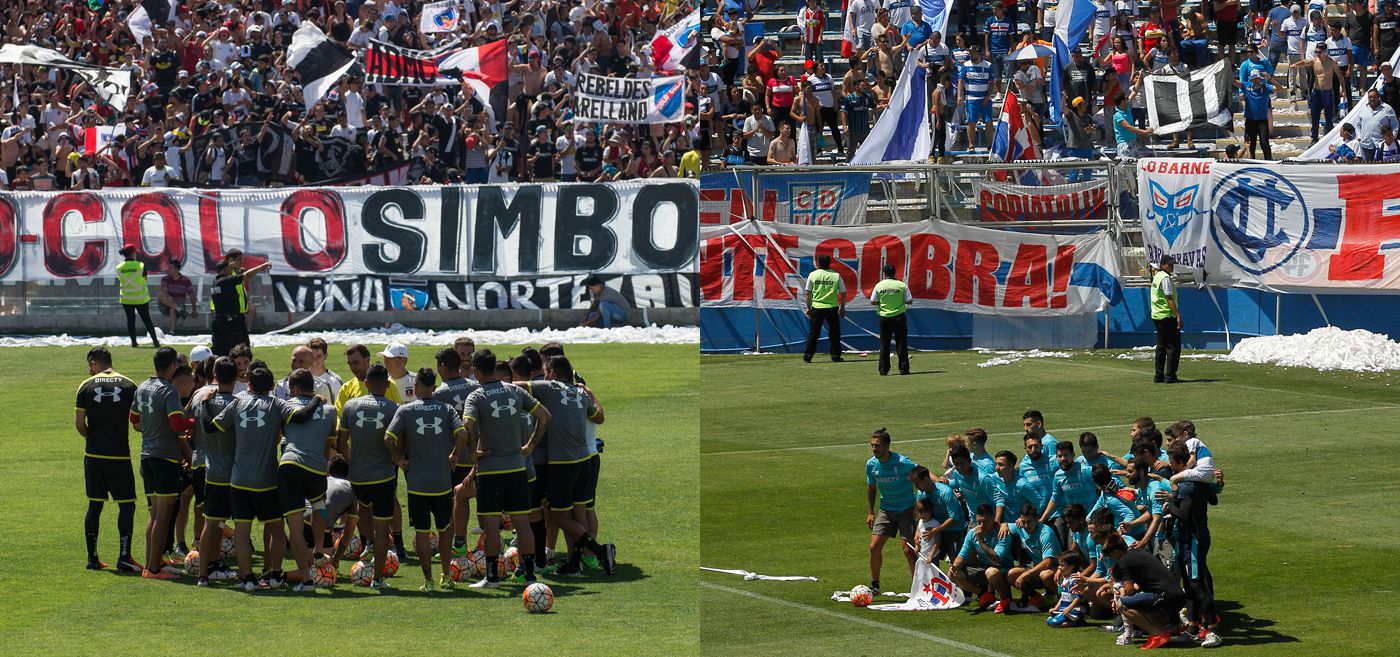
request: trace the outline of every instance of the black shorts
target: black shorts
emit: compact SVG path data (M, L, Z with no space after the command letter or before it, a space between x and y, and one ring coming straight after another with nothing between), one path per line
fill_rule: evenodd
M549 485L550 469L549 464L534 464L535 477L529 481L531 496L531 512L543 510L546 499L551 498Z
M528 515L530 506L530 489L526 473L523 469L518 471L477 475L477 514L483 516L498 515L504 513L510 515Z
M192 315L186 307L182 307L177 309L173 310L177 315L177 319L184 319ZM159 310L162 315L167 317L173 312L170 307L163 304L159 304Z
M548 496L551 511L567 511L578 505L586 505L592 501L589 488L593 466L597 462L597 458L592 458L573 463L550 463L549 468L549 489Z
M939 533L938 549L939 547L939 557L948 559L950 562L956 558L961 549L965 536L965 531L946 531Z
M986 568L977 566L965 566L964 569L968 578L972 583L985 589L990 589L989 583L986 576Z
M150 457L141 458L140 466L145 495L149 497L178 497L183 489L183 471L179 464L162 458Z
M593 509L596 502L600 468L600 454L595 454L587 461L588 467L586 470L587 478L585 493L588 499L586 504L586 508Z
M435 495L425 495L412 492L408 492L408 510L411 523L417 533L426 533L434 531L441 533L446 531L451 526L453 497L450 491Z
M279 511L278 488L259 491L254 491L238 488L231 488L231 506L233 514L233 519L237 522L250 522L254 520L265 522L279 521L283 516Z
M232 519L231 497L231 487L225 483L206 482L204 486L204 512L206 520L214 520L219 521Z
M281 463L278 468L278 485L277 490L281 515L303 514L307 502L315 503L324 499L327 489L327 479L325 474L318 474L293 463Z
M466 479L470 472L472 466L459 464L454 467L452 475L452 482L454 486L462 483Z
M113 459L84 456L84 472L87 497L92 501L105 501L110 497L115 503L134 502L136 498L134 476L129 459Z
M1238 41L1239 25L1238 21L1219 21L1216 25L1216 29L1218 44L1223 47L1237 45Z
M1119 600L1123 608L1149 613L1155 613L1175 616L1185 605L1185 596L1169 596L1158 593L1141 591L1134 594L1124 596Z
M360 504L371 507L372 519L386 521L392 519L395 512L397 477L393 479L373 484L358 484L352 483L352 490Z
M198 467L184 472L184 480L185 488L192 488L195 506L201 506L205 504L206 498L206 467Z

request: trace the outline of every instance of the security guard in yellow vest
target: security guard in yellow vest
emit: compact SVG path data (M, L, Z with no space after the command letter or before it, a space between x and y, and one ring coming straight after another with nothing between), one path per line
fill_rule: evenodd
M1155 355L1155 383L1178 383L1177 372L1180 357L1182 320L1179 312L1172 273L1174 269L1175 260L1169 255L1164 255L1160 258L1158 269L1153 275L1150 293L1150 316L1155 326L1157 341Z
M824 254L817 257L817 269L810 274L807 281L805 312L809 320L809 329L803 358L805 362L810 362L816 350L823 322L827 325L828 340L830 341L830 354L833 362L843 362L842 353L840 321L845 315L846 291L843 279L831 269L831 255Z
M267 262L248 270L243 269L243 253L238 249L231 249L222 261L216 264L216 278L211 296L211 315L212 351L217 356L226 356L233 347L239 344L251 345L246 320L248 301L246 286L248 279L260 272L271 268L271 263Z
M129 335L133 349L138 346L136 327L136 316L140 316L155 348L161 347L149 313L149 303L151 298L144 264L136 259L137 247L133 244L126 244L119 253L125 258L116 268L119 287L119 299L126 316Z
M913 299L908 287L904 282L896 278L896 267L892 264L885 264L882 269L884 278L874 286L870 299L871 304L877 307L879 322L880 349L879 356L879 372L881 376L887 375L890 369L890 342L892 338L897 352L899 373L904 376L910 374L908 348L907 306Z

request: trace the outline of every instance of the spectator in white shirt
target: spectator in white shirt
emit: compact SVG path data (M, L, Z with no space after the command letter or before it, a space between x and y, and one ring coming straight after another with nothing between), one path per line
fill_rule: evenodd
M169 186L169 181L177 177L175 170L167 165L165 153L157 151L154 156L154 164L145 171L142 178L142 186L147 187L164 187Z

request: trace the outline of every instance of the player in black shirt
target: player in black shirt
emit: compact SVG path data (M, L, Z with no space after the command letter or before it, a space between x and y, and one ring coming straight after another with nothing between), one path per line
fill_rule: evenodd
M1148 550L1129 550L1121 537L1111 537L1101 550L1104 557L1117 560L1112 569L1113 581L1123 583L1123 595L1114 603L1115 611L1122 614L1125 621L1147 633L1149 637L1143 648L1159 648L1171 640L1170 628L1177 622L1178 614L1186 603L1186 596L1177 577Z
M88 555L87 569L103 570L107 566L98 558L97 545L101 513L108 496L119 505L118 520L120 551L117 567L119 571L142 573L142 566L134 561L130 553L133 530L136 494L130 459L128 414L135 396L136 385L128 378L112 370L111 354L106 347L93 347L86 357L91 376L81 384L77 392L75 422L76 431L85 438L84 472L88 506L85 522L85 533Z

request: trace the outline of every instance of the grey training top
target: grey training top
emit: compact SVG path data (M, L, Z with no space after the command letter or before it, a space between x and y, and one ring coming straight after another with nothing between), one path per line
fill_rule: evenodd
M336 434L336 416L332 402L328 411L327 404L322 402L307 422L287 425L284 432L283 452L279 463L293 463L315 473L325 475L327 468L327 458L325 454L328 438L333 438ZM299 410L313 402L311 396L299 396L287 401L293 410Z
M597 408L590 396L575 384L556 381L531 381L526 387L551 414L551 421L546 430L546 439L549 445L549 462L563 464L580 462L589 458L590 454L587 446L589 418L597 414Z
M229 484L234 461L235 437L232 431L208 432L203 429L204 421L218 416L223 409L234 401L235 397L233 393L220 392L215 390L202 396L196 395L197 400L209 399L207 415L203 403L193 403L192 413L197 421L196 429L196 444L206 463L206 482L221 484Z
M341 412L341 428L349 433L350 463L349 482L362 485L386 482L396 478L396 470L383 440L385 432L399 405L384 396L365 395L347 401Z
M484 385L470 395L464 405L464 420L470 418L476 421L480 430L480 449L492 452L478 461L478 474L493 474L526 470L526 463L520 449L529 438L531 425L526 419L540 403L525 390L515 385L494 381Z
M168 417L185 411L178 392L168 381L154 376L140 384L136 390L131 412L139 414L139 425L142 441L140 458L159 458L178 463L182 457L178 434L169 426Z
M452 471L454 464L449 461L458 433L462 430L462 423L456 412L438 399L419 399L399 407L389 425L388 434L397 439L410 463L405 475L408 492L429 495L443 494L452 490Z
M448 405L457 413L459 417L463 415L463 405L470 394L480 387L476 382L463 377L457 377L452 379L445 380L435 391L433 397ZM472 458L471 450L467 450L462 454L458 454L458 466L470 467Z
M235 458L230 482L233 487L253 491L273 490L277 485L278 447L283 427L297 409L286 401L265 394L261 395L250 394L245 397L237 397L214 418L215 427L224 430L232 430L235 436Z

